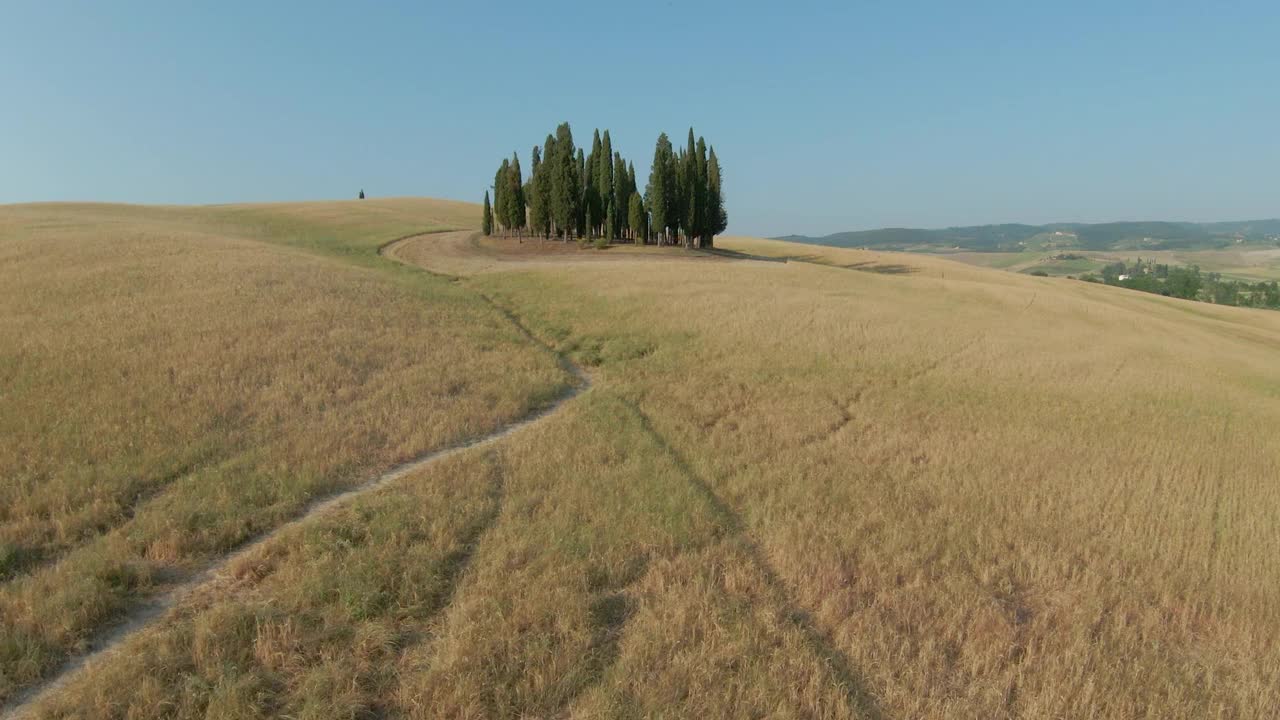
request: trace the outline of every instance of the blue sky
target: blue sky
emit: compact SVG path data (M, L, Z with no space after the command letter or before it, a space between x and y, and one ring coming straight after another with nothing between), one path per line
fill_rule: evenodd
M770 235L895 226L1134 219L1246 219L1280 216L1280 3L1073 2L670 3L465 2L323 2L114 3L4 0L0 48L0 202L59 200L200 203L353 197L361 187L372 195L426 195L479 201L503 154L528 153L561 120L570 120L579 144L604 127L644 177L659 130L682 139L690 125L716 147L724 169L731 232Z

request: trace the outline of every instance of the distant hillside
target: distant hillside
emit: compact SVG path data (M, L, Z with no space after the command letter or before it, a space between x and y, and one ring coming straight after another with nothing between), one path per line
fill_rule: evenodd
M1213 233L1236 234L1247 236L1255 235L1280 236L1280 219L1206 223L1202 227Z
M830 246L930 252L954 250L989 252L1013 252L1044 249L1131 250L1205 249L1226 246L1241 242L1280 243L1280 219L1265 220L1206 223L1149 221L1089 224L1079 223L1059 223L1043 225L1006 224L930 229L892 228L837 233L821 237L790 235L774 239Z

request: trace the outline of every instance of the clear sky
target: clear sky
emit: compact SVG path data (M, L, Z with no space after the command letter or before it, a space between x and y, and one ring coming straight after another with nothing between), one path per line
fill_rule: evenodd
M529 149L564 119L588 145L593 127L610 128L615 148L635 161L642 186L659 130L681 142L691 124L715 146L723 164L731 232L770 235L896 226L1136 219L1226 220L1280 216L1280 2L1009 2L731 3L403 2L173 2L0 0L0 202L63 200L198 203L353 197L361 187L373 196L424 195L479 201L502 156L518 149L527 170Z

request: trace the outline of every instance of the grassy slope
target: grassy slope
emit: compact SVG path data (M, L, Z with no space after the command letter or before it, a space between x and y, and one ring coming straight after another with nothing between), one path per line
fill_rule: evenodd
M81 228L89 225L96 230L128 230L140 222L194 226L206 232L226 236L267 240L273 243L309 248L347 257L369 255L380 245L392 239L410 234L457 229L477 229L479 224L480 207L472 203L424 198L389 198L381 199L311 202L234 204L199 206L156 206L89 203L40 203L0 206L8 225L27 223L30 228L48 231Z
M621 372L658 428L742 519L800 605L896 716L992 716L1010 709L1028 715L1250 715L1275 707L1280 658L1274 630L1280 607L1270 589L1280 577L1280 534L1272 530L1280 499L1269 479L1280 476L1280 445L1269 430L1280 414L1273 349L1280 338L1280 321L1266 313L1195 305L1115 290L980 271L933 259L823 250L826 262L869 270L913 265L915 272L858 272L795 263L682 274L672 271L535 279L510 298L514 306L553 308L540 324L574 344L609 347L615 338L668 332L687 341L657 343L670 362L666 373ZM760 253L792 251L769 243L729 242L729 247ZM567 284L585 297L557 301Z
M363 480L388 466L520 417L565 386L553 359L530 345L474 293L376 258L376 244L418 228L474 222L455 205L427 200L353 206L349 203L228 208L138 208L122 206L47 204L0 207L0 372L4 401L0 409L0 598L0 699L42 675L127 608L201 564L298 512L308 499ZM287 244L321 246L330 254L352 256L382 272L251 240L276 231ZM310 229L336 212L347 221L319 233Z
M1273 360L1280 320L1267 313L1187 303L1105 287L993 272L928 257L806 248L801 262L600 262L478 276L468 284L494 297L541 337L597 370L596 388L554 419L492 450L467 454L280 539L243 564L235 591L189 608L134 640L119 657L96 668L47 709L52 716L360 716L1195 717L1273 716L1280 695L1280 602L1271 590L1279 580L1280 444L1270 431L1280 419L1280 380ZM743 254L796 257L795 245L733 238L722 244ZM430 262L430 240L412 256Z

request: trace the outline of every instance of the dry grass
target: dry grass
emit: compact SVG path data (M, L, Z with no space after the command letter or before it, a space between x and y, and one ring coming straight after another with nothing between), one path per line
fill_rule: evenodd
M391 240L411 234L479 228L481 207L471 203L423 198L394 198L321 202L237 204L202 206L149 206L79 203L43 203L3 207L6 225L52 232L89 227L100 233L129 233L142 222L189 228L224 237L261 240L323 252L359 262L372 258L377 247Z
M654 271L614 268L485 283L514 306L541 308L530 324L580 347L596 348L608 368L610 344L631 334L654 339L657 348L642 364L607 379L632 386L658 427L742 520L799 605L873 689L888 716L1259 716L1278 707L1280 601L1271 589L1279 582L1280 442L1270 430L1280 418L1274 355L1280 324L1268 313L1197 305L1064 281L1010 276L912 256L814 250L836 268L797 263ZM793 251L789 246L730 241L734 249L769 254Z
M927 257L813 248L796 262L718 260L509 265L493 273L494 257L458 252L457 235L407 243L400 254L431 265L435 248L451 273L479 273L464 285L492 296L536 334L595 370L596 388L535 430L437 467L269 546L241 569L241 584L167 619L44 708L49 716L546 717L1274 717L1280 709L1280 504L1279 371L1280 319L1265 312L1190 303L1072 281L1017 276ZM795 245L732 238L719 244L744 255L796 257Z
M567 383L551 357L530 345L496 312L473 294L422 273L383 273L203 229L200 210L139 212L90 206L18 206L0 211L0 387L4 387L0 415L0 594L0 699L41 676L139 599L298 512L309 499L367 479L382 468L506 423L556 395Z
M325 202L224 205L197 209L205 222L217 218L229 232L246 233L258 238L341 255L352 260L370 256L375 249L393 239L420 233L479 228L481 207L471 203L423 198L390 198Z
M346 510L280 538L235 570L240 581L230 594L191 605L156 629L139 636L116 657L41 709L48 717L267 717L602 717L635 712L639 700L657 713L680 701L735 716L772 714L797 700L788 716L805 717L817 712L850 718L848 698L801 626L775 603L776 591L721 508L699 488L630 402L609 392L594 391L554 420L508 441L499 451L474 452L423 472ZM708 667L736 667L727 686ZM574 446L568 458L546 448ZM635 698L650 685L662 694Z
M681 261L718 262L720 258L675 246L638 246L627 243L615 244L602 249L554 240L532 238L486 237L470 231L438 233L429 238L412 238L388 248L390 254L407 264L430 268L436 272L462 276L536 268L553 269L584 264Z

